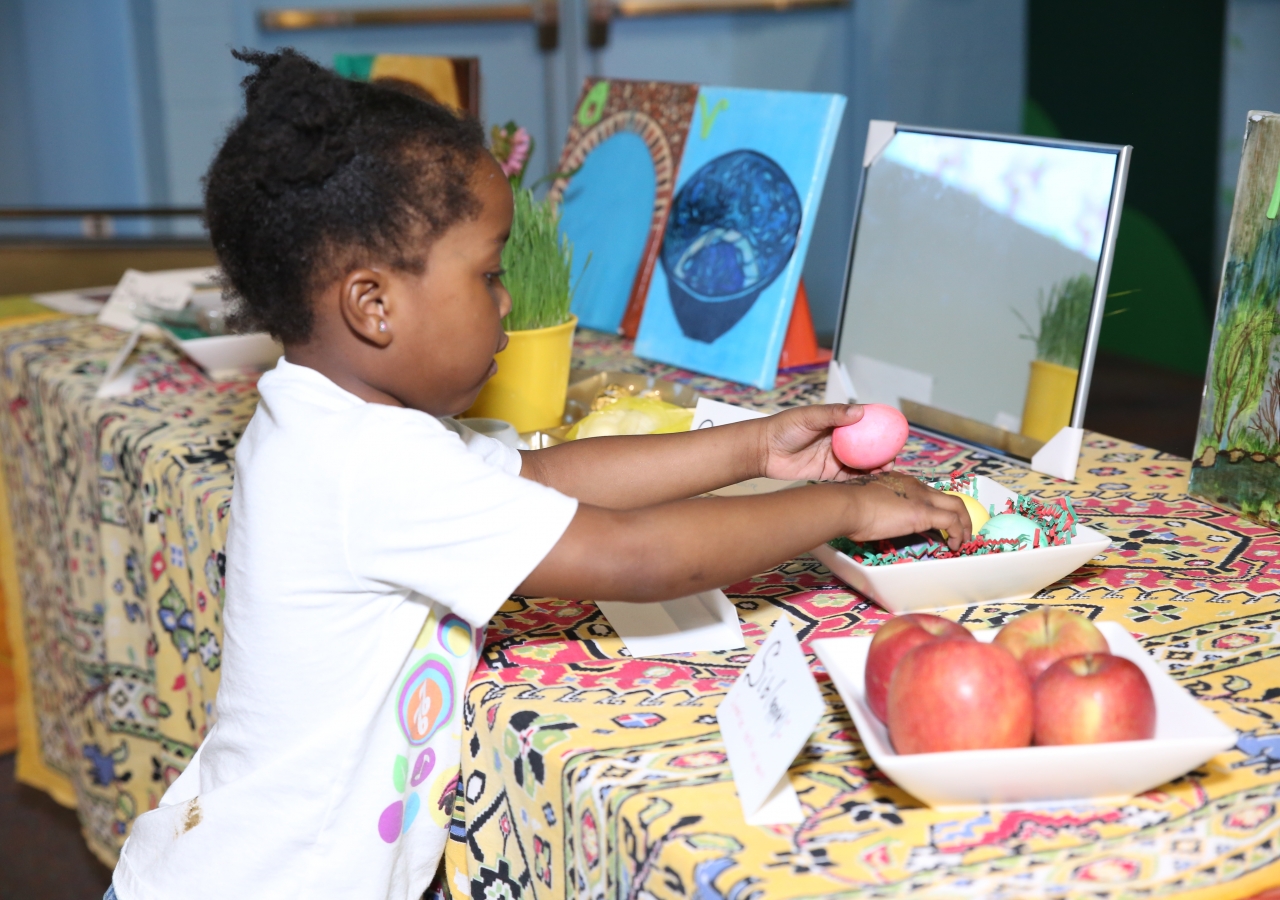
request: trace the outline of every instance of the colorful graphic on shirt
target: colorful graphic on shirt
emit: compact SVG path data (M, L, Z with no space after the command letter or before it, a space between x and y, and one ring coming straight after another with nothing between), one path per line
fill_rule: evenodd
M420 745L429 740L450 717L454 707L454 695L452 675L446 661L437 655L427 655L419 661L402 685L397 706L401 726L411 744Z
M397 800L384 809L378 820L378 834L385 843L394 843L400 835L404 819L404 804L403 800Z
M438 637L440 644L455 657L463 657L471 646L472 632L470 625L460 618L451 614L446 616L440 623Z
M431 773L434 768L436 760L436 755L434 750L428 747L421 751L414 764L410 781L411 786L416 787L422 783Z
M407 833L412 826L421 808L421 799L417 793L412 793L403 800L398 800L386 807L379 817L378 826L378 834L385 843L393 843L403 834Z
M404 810L403 823L401 827L401 834L407 833L414 822L420 809L421 803L420 797L417 793L413 793L408 796L404 802Z

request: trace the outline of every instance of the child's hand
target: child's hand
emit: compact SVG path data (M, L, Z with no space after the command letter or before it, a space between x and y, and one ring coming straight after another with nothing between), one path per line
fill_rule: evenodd
M896 537L933 530L947 531L947 544L953 551L972 538L972 523L967 509L959 498L928 487L914 477L894 472L855 476L848 487L857 491L854 518L855 527L847 534L853 540L862 542Z
M761 471L766 477L783 480L846 481L865 473L847 467L837 459L832 450L832 430L836 427L857 423L863 416L863 406L848 404L830 404L789 409L760 421L763 426L761 458ZM891 468L891 464L877 471L885 471Z

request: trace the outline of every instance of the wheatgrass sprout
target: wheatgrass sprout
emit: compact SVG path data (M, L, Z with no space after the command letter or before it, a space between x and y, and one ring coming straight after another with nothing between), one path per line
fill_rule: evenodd
M553 203L535 201L532 191L518 188L514 191L514 215L510 235L502 255L505 272L503 280L512 298L512 309L503 322L506 331L528 330L559 325L568 320L573 291L570 283L572 264L572 246L559 230L559 208Z
M1074 369L1080 367L1090 316L1094 283L1091 275L1082 274L1062 281L1052 287L1047 301L1041 296L1039 328L1021 336L1036 343L1036 359ZM1033 330L1018 311L1014 310L1029 332Z

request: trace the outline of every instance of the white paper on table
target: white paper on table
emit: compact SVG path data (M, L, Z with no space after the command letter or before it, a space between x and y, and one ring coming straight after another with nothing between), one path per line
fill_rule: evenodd
M766 413L699 397L694 413L692 430L742 422L765 417ZM786 488L802 485L807 482L778 480L763 477L748 480L714 490L709 493L719 496L745 496L769 493Z
M711 427L748 421L765 417L766 413L709 399L700 396L695 407L691 430L698 430Z
M126 271L98 315L98 322L124 331L132 331L140 324L136 313L147 307L169 311L182 310L191 299L197 288L212 282L218 271L216 266L146 273L131 269Z
M776 623L765 642L721 702L716 712L744 816L749 824L777 824L801 822L802 810L786 773L807 742L825 710L825 704L789 620L784 614Z
M598 601L597 604L621 639L632 657L658 656L677 653L731 650L746 648L736 609L721 590L714 589L682 598L656 603L637 603Z
M933 376L866 356L854 354L850 373L859 403L878 403L900 408L900 400L904 398L925 405L932 405Z
M829 363L827 383L824 392L824 403L829 404L854 403L858 402L858 396L847 368L838 359L832 358Z
M1056 435L1047 442L1033 455L1030 467L1034 470L1068 481L1075 481L1082 443L1083 429L1078 427L1063 426Z
M778 782L774 789L754 813L747 815L744 807L744 817L747 824L761 826L800 823L803 819L804 815L796 792L791 784L788 776L784 775Z
M52 310L74 315L97 315L104 307L105 299L95 299L95 297L106 297L114 290L112 286L70 291L46 292L31 295L31 300Z
M125 367L135 350L145 326L140 323L131 330L125 343L110 362L101 382L95 393L95 397L101 399L130 393L136 367Z

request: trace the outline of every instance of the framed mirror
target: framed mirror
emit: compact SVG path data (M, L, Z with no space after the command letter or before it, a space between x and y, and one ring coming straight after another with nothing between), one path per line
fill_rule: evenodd
M1131 147L935 129L872 121L868 137L833 355L847 369L859 403L886 403L900 408L912 424L1022 459L1029 458L1064 426L1081 426L1105 303Z

